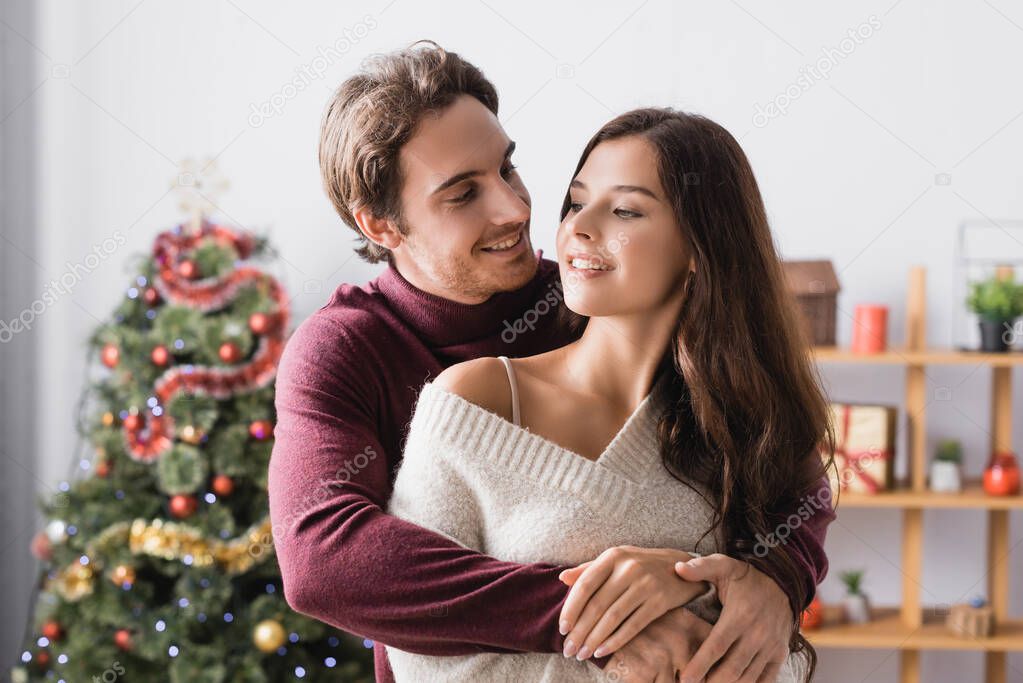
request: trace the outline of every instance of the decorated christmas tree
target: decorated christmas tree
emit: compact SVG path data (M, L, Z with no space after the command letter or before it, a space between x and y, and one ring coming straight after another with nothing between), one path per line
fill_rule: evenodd
M48 523L32 542L32 552L44 562L30 633L11 678L15 681L170 681L181 683L296 680L372 681L372 654L363 640L293 612L285 601L272 543L266 486L273 435L273 382L289 326L288 298L278 281L255 264L272 256L266 240L205 218L217 178L210 162L181 174L191 220L157 236L151 253L133 266L131 282L111 319L93 333L89 350L96 363L86 392L79 429L89 454L77 463L77 475L42 505Z

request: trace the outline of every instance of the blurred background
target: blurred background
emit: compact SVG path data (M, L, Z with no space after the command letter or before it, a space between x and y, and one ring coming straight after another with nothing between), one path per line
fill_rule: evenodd
M34 312L30 329L4 336L0 349L0 630L0 663L14 663L24 632L38 566L27 545L43 523L34 504L71 475L80 443L73 427L87 362L85 341L124 296L130 255L148 251L155 234L182 220L172 186L184 157L213 157L231 186L217 201L217 219L269 235L280 252L279 276L290 292L295 324L322 305L340 282L363 283L379 270L354 256L350 230L340 222L321 189L316 158L320 116L332 91L366 56L428 37L475 62L499 88L502 125L518 144L516 162L533 198L533 243L553 255L558 208L580 152L591 133L615 114L640 105L666 105L708 115L733 133L752 161L783 258L831 260L839 282L837 344L849 345L856 303L888 305L889 342L903 344L909 268L926 266L926 341L937 348L977 343L963 301L965 271L957 240L964 221L986 227L997 236L986 246L1007 263L1023 258L1023 237L1013 219L1023 218L1023 92L1018 83L1023 57L1023 7L1007 0L891 0L857 3L668 2L415 2L411 0L281 3L244 0L120 1L4 0L0 25L3 60L0 100L2 187L0 321L16 319L59 276L118 233L117 247L69 291ZM890 508L842 510L826 539L832 570L819 592L825 602L843 600L839 571L862 567L864 589L876 604L898 605L903 581L901 516ZM953 603L985 590L985 512L956 509L926 511L919 590L925 603ZM928 368L927 451L945 437L962 441L964 470L978 477L990 457L991 375L980 363ZM900 404L905 376L896 367L825 365L828 389L837 401ZM892 681L898 674L898 648L820 648L819 681ZM921 681L982 680L984 653L966 649L923 652ZM1019 541L1023 539L1018 508L1010 512L1010 615L1023 615ZM906 473L905 429L899 424L895 472ZM1008 655L1008 680L1023 680L1023 656ZM1023 410L1016 402L1010 421L1020 423ZM1012 388L1019 397L1020 373L1012 374Z

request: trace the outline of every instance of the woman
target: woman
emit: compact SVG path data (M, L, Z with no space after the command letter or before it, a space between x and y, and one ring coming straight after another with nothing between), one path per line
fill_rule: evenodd
M753 540L773 532L772 513L793 509L824 473L817 447L832 444L824 396L783 282L760 194L745 155L729 133L706 118L665 109L638 109L610 121L592 138L583 153L565 200L557 242L565 305L585 328L577 342L547 353L521 359L485 358L452 366L421 390L389 510L495 557L517 562L586 563L611 546L662 548L666 572L653 573L643 586L619 587L619 603L635 631L679 604L713 623L721 609L712 591L693 601L693 588L670 571L676 560L717 551L752 559ZM397 681L606 681L593 664L557 654L485 654L457 657L429 657L387 648ZM753 661L751 680L810 680L816 657L808 643L795 631L789 658L775 662ZM798 571L781 544L759 560L784 575ZM621 622L598 624L610 636Z

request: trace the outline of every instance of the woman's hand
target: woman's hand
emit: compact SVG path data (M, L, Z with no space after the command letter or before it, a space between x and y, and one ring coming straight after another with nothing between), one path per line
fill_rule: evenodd
M684 605L707 591L710 585L703 581L691 582L680 578L675 571L675 563L687 561L693 557L686 552L670 549L653 549L628 546L619 546L608 549L595 559L563 572L558 578L572 587L560 615L560 631L566 635L564 655L582 660L592 655L601 657L620 649L649 624L670 610Z

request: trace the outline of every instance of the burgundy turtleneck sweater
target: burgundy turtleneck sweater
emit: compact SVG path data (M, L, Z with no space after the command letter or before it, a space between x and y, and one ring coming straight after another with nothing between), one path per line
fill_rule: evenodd
M462 304L416 289L392 266L364 287L341 285L325 305L297 327L284 352L277 377L275 443L269 469L269 498L275 546L287 602L295 610L374 641L376 681L394 682L382 643L425 655L461 655L482 652L561 652L564 638L557 630L558 616L569 589L556 578L563 568L546 564L524 565L497 560L461 546L446 537L385 513L419 389L451 364L474 358L499 355L526 356L544 352L573 341L557 326L553 303L560 300L557 263L541 259L536 277L520 290L498 294L481 304ZM823 545L826 527L834 515L817 514L794 531L786 543L805 570L810 595L828 570ZM610 657L595 661L603 667Z

